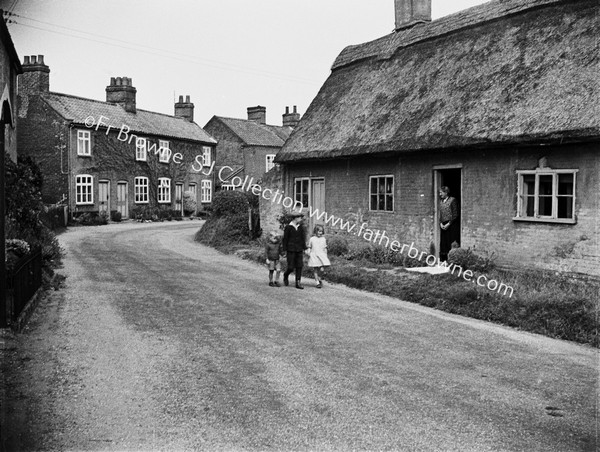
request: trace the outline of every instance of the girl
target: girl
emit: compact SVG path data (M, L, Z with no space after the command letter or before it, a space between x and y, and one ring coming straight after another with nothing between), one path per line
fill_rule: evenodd
M319 271L323 272L325 266L329 266L330 262L327 255L327 247L326 240L324 236L324 227L321 225L315 225L313 232L313 236L310 238L307 251L309 256L308 266L313 268L315 280L317 281L317 288L322 288L322 280Z

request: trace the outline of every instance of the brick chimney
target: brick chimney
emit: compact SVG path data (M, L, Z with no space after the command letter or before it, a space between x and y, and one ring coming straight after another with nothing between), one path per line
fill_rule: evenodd
M29 94L44 93L49 91L49 77L50 69L44 62L44 56L42 55L24 56L24 62L22 66L23 72L18 78L18 93L24 95Z
M125 77L111 77L110 81L110 85L106 87L106 101L110 103L115 103L120 105L126 111L132 113L136 113L136 88L132 86L132 82L131 78Z
M431 0L395 0L395 27L396 31L413 26L418 23L431 22Z
M258 123L262 124L266 124L266 107L260 106L250 107L247 108L248 120L257 122Z
M289 112L289 108L290 107L286 106L286 110L284 114L282 116L282 120L283 126L294 128L296 127L300 120L300 115L297 111L297 106L293 106L293 112L291 113Z
M190 96L186 94L185 103L183 100L183 96L179 95L179 102L175 103L174 108L174 116L177 117L183 118L190 122L194 122L194 104L190 102Z

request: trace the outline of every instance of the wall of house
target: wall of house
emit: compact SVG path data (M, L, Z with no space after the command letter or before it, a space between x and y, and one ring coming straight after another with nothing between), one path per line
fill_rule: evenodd
M16 119L17 111L17 99L16 97L17 77L13 61L8 51L4 45L0 45L0 97L2 97L6 90L8 95L8 99L3 99L0 105L2 109L4 101L9 101L12 115L12 124L5 124L5 151L8 152L12 160L16 162L17 158L17 123Z
M190 184L196 183L198 205L201 205L201 181L207 179L212 180L213 196L215 172L201 166L202 144L168 138L172 155L169 163L159 162L159 155L152 150L147 153L146 161L136 161L135 138L130 143L117 139L118 133L109 132L108 136L103 128L97 131L83 127L73 127L70 137L70 160L72 171L72 194L69 203L73 213L93 211L98 212L98 181L110 181L110 210L116 210L117 192L117 182L128 182L127 196L129 212L136 207L149 205L175 209L175 183L184 183L184 192L189 189ZM88 174L94 176L94 205L75 205L75 175ZM136 204L134 178L143 176L149 178L149 203ZM77 130L91 130L91 157L77 155ZM158 203L157 198L158 179L164 177L171 179L171 203ZM162 138L138 134L145 138L158 149L158 140ZM181 163L173 162L173 156L177 153L183 154Z
M257 181L261 180L264 176L266 171L266 156L269 154L276 154L281 148L277 148L262 146L247 146L243 148L244 168L245 175L252 177Z
M207 133L217 140L216 155L216 168L218 169L224 166L229 166L235 168L244 166L244 158L242 150L243 141L238 137L232 133L230 129L217 119L213 118L203 128ZM241 175L242 179L246 175L242 171Z
M42 190L43 202L51 204L60 201L64 195L68 195L69 190L68 173L69 131L69 122L63 119L38 96L19 96L19 112L18 121L19 125L18 142L19 155L33 157L42 170L44 180Z
M384 231L391 240L395 239L402 243L414 243L421 251L434 252L436 247L434 228L435 203L434 182L434 168L455 165L462 166L461 234L463 247L470 247L483 254L494 253L498 265L506 267L533 267L600 276L600 230L596 224L600 216L598 197L600 190L600 158L597 154L597 144L582 144L557 147L532 147L407 155L383 158L374 157L287 165L283 184L287 192L293 196L294 188L293 182L296 177L324 177L326 195L325 206L328 213L359 223L366 222L369 229ZM517 202L517 170L536 169L542 156L546 158L546 166L555 169L577 169L576 202L575 211L577 224L564 224L515 221ZM374 212L369 210L369 175L394 175L395 212Z

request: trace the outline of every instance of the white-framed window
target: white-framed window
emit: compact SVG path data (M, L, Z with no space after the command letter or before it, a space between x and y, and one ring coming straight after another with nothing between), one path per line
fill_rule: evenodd
M370 176L369 184L370 206L370 210L375 211L394 211L394 176L390 175Z
M203 156L202 163L203 167L210 167L212 163L212 152L211 147L207 146L203 146Z
M235 190L235 186L232 184L225 184L221 185L221 190L225 190L230 191Z
M136 160L139 161L147 161L148 141L146 138L138 138L140 137L136 138Z
M210 180L202 180L201 183L201 202L204 203L208 203L212 201L212 181Z
M159 203L171 203L171 180L168 178L158 178L158 194L157 198Z
M516 171L518 179L517 188L517 216L513 219L518 220L572 223L576 221L575 212L576 190L576 177L578 170L569 169L559 170L548 168L539 168L535 170L520 170Z
M89 130L77 130L77 154L80 156L91 156L91 134Z
M146 177L135 177L134 181L135 203L141 204L142 203L149 203L149 179Z
M276 154L267 154L266 157L266 172L270 171L275 165L274 161Z
M81 175L77 175L75 178L76 194L76 205L88 205L93 204L93 176L85 174Z
M171 157L170 142L165 140L159 140L159 162L166 163L168 163Z
M295 178L294 196L294 200L302 203L303 208L308 208L309 204L309 190L310 178Z

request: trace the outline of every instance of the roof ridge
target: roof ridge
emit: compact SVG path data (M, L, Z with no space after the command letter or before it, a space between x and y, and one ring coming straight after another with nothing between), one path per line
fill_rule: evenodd
M398 49L408 47L421 42L457 32L463 29L477 25L481 25L510 15L519 14L533 9L558 3L566 3L578 0L492 0L482 4L474 6L440 18L428 23L419 23L412 27L393 32L377 39L356 45L350 45L343 49L334 62L331 69L332 71L364 59L375 58L384 60L390 59Z

